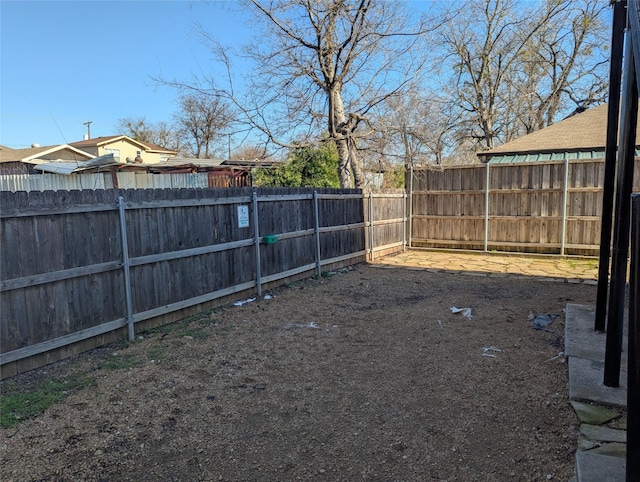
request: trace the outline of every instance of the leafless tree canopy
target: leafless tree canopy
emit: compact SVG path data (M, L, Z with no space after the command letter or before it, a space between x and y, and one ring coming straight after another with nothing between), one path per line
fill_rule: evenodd
M516 0L469 0L459 6L459 14L440 31L440 44L447 54L443 61L451 66L452 72L449 93L460 118L461 138L476 139L478 149L491 148L498 144L552 124L560 113L585 108L603 101L606 79L606 30L602 17L607 3L596 0L541 0L537 2L527 2Z
M266 153L263 147L258 146L254 145L247 145L242 147L235 150L230 157L231 160L251 160L249 161L265 159Z
M235 118L228 103L219 96L196 93L191 93L182 97L180 101L180 109L174 116L174 121L180 135L194 157L207 159L213 155L215 146L223 141L226 133Z
M246 0L237 7L251 12L251 31L257 33L254 41L240 50L221 43L214 33L199 27L199 31L225 75L203 74L188 81L169 82L183 93L180 115L176 117L194 155L208 157L221 133L244 132L245 139L261 149L302 147L328 138L335 143L339 158L339 176L342 187L364 186L363 157L372 165L389 162L442 164L456 158L475 159L475 153L544 127L562 117L603 101L606 83L607 29L603 18L608 6L600 0L471 0L419 3L390 0ZM234 65L238 60L252 65L250 74L243 77Z
M123 118L119 119L116 125L116 128L120 134L126 135L137 141L156 143L156 139L155 126L147 121L144 117L128 118Z
M182 153L182 141L175 126L165 121L160 121L156 123L147 121L145 117L132 117L119 119L116 125L118 133L126 135L138 141L147 142Z
M289 147L294 139L298 148L305 139L317 139L323 133L335 142L339 155L339 175L342 186L364 186L359 147L360 140L369 138L374 130L370 119L374 109L380 110L389 99L400 98L416 86L423 73L425 49L421 43L428 29L415 12L411 15L405 2L364 0L275 0L268 2L251 0L248 4L256 14L256 19L263 28L257 41L244 51L256 66L243 96L237 92L232 74L227 85L211 81L217 92L231 100L245 114L245 121L262 132L271 143ZM207 36L229 72L233 74L232 59L227 50L218 44L212 36Z
M397 162L402 162L406 165L442 164L447 155L455 146L455 122L451 110L451 105L445 97L438 97L435 93L416 89L399 98L388 99L379 115L372 116L372 123L375 127L374 135L364 143L368 156L376 161L385 159Z

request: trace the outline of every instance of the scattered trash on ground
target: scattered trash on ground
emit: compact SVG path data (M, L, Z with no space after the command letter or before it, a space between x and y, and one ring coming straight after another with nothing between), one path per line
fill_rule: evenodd
M329 271L321 273L323 277L329 277L334 276L338 274L345 274L355 269L355 268L351 266L347 266L347 267L336 269L338 270Z
M493 353L501 353L502 351L501 349L494 347L483 347L483 351L482 356L497 358L497 356Z
M270 300L274 297L273 296L269 294L265 294L263 298L265 300Z
M292 323L285 325L285 329L303 328L314 329L322 329L315 322L311 322L307 324Z
M546 360L545 363L555 360L559 360L561 363L565 363L566 362L565 353L562 351L557 355Z
M233 306L242 306L245 304L250 303L256 300L255 296L254 298L250 298L245 300L238 301L233 303Z
M442 320L437 320L437 321L441 328L443 325L443 324Z
M556 314L541 314L535 315L531 312L528 317L532 324L535 329L542 330L546 329L553 321L553 320L559 316Z
M461 313L463 317L467 318L468 319L472 319L471 310L472 312L471 308L458 308L454 306L450 308L451 312L455 314L457 313Z

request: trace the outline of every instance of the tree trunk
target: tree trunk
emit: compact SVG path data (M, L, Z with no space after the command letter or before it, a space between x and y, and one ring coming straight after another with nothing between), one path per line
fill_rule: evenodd
M355 139L350 138L348 143L349 149L349 159L354 178L356 188L361 189L365 188L365 183L364 174L361 165L356 145Z
M330 105L329 120L329 133L333 138L337 148L339 162L338 171L341 189L353 187L350 169L350 148L348 135L345 135L344 127L346 122L344 107L340 92L341 84L335 84L328 94Z
M346 138L341 138L339 139L335 139L335 143L337 148L339 162L338 163L338 172L341 188L348 188L352 187L351 174L349 169L350 165L349 160L350 159L349 152L349 147Z

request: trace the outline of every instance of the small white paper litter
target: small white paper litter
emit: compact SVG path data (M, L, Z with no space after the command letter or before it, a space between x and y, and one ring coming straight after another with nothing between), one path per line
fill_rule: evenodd
M495 347L483 347L483 351L484 353L491 352L502 352L502 350Z
M311 322L307 324L292 323L285 326L285 329L301 328L318 329L322 329L315 322Z
M263 299L266 300L271 300L273 297L271 295L267 294L265 295L264 295Z
M471 310L472 312L471 308L458 308L454 306L450 308L451 312L455 314L457 313L461 313L463 317L467 318L468 319L472 319Z
M256 300L255 296L254 298L250 298L245 300L238 301L233 303L233 306L242 306L245 304L250 303Z
M493 353L498 353L502 352L502 350L495 347L483 347L483 351L482 356L497 358L497 356Z
M555 356L546 360L545 363L555 360L557 360L559 359L564 362L565 353L562 351Z

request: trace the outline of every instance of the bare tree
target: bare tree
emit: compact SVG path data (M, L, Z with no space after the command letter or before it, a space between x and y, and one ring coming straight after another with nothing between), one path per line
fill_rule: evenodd
M144 116L138 117L131 117L119 119L116 125L118 132L132 138L132 139L143 142L153 142L155 134L155 127L152 123L148 122Z
M263 159L268 156L263 147L258 146L254 145L246 145L234 150L229 157L231 161L232 160L259 160Z
M179 152L182 152L181 140L174 126L164 121L160 121L156 123L149 122L143 117L139 117L131 118L120 118L115 126L119 133L126 135L137 141L150 143Z
M527 134L552 124L560 112L580 111L605 100L607 89L607 29L602 17L607 7L607 3L594 0L575 0L567 3L566 7L554 20L537 31L531 39L518 63L512 84L520 102L513 103L519 121Z
M461 7L455 22L448 22L441 35L442 45L446 50L454 75L450 93L456 104L461 121L459 125L464 137L476 140L479 148L492 148L498 142L507 140L524 130L529 131L549 125L564 107L565 98L573 98L578 105L587 105L600 100L604 72L600 68L604 44L597 45L601 29L600 18L603 8L598 0L543 0L531 4L517 0L467 0Z
M244 115L247 123L261 131L270 143L285 147L301 147L300 140L318 139L323 131L335 143L339 157L339 176L342 187L365 185L358 142L369 137L374 130L370 117L371 110L381 106L386 99L403 95L411 88L423 72L425 49L419 46L427 29L414 12L412 16L405 2L365 0L275 0L267 2L252 0L247 3L256 14L255 19L265 28L260 33L259 41L249 46L245 55L255 62L256 68L243 95L236 91L233 76L229 74L228 85L221 86L209 78L207 89L212 89L234 102ZM234 71L229 50L220 46L214 38L205 33L230 74Z
M183 138L182 140L176 127L176 126L166 121L159 121L154 124L153 134L151 142L158 145L175 151L181 154L185 154L185 148Z
M391 160L402 160L406 166L420 164L442 164L443 158L454 148L455 142L454 132L455 120L450 110L450 103L447 99L440 97L435 92L414 90L399 98L389 99L379 118L374 118L373 122L376 127L376 140L370 144L382 157Z
M174 116L174 120L183 142L189 147L191 154L197 158L209 158L213 153L216 142L221 142L225 137L227 129L233 121L234 117L230 106L219 96L201 93L197 94L192 94L181 97L180 104L180 110Z

